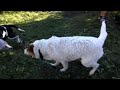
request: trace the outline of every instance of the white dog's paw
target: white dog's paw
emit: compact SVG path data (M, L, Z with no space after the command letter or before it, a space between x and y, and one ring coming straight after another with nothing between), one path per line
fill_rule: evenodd
M49 64L52 66L57 66L55 64L51 63Z
M49 63L53 66L56 66L60 63L56 61L53 65L53 63Z
M63 68L64 69L60 69L60 72L65 72L67 70Z
M93 75L99 66L99 64L95 64L95 67L90 71L89 75Z
M95 70L91 70L89 74L89 76L93 75L95 72Z

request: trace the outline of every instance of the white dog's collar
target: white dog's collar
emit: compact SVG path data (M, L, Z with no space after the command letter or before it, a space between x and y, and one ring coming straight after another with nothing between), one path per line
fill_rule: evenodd
M40 48L38 51L41 59L43 59L43 56L40 50Z

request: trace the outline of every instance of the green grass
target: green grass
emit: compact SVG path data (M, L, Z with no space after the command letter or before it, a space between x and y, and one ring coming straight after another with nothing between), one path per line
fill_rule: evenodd
M22 38L25 42L25 45L19 45L12 41L8 41L14 48L13 50L7 51L0 51L0 79L111 79L120 78L120 47L120 37L119 39L120 33L120 29L119 25L116 25L110 12L108 19L107 28L108 36L104 46L104 51L105 53L103 57L99 60L100 66L96 72L92 77L88 75L91 68L87 68L81 65L82 64L78 61L71 62L69 63L69 67L67 71L62 73L58 70L63 66L59 65L55 68L50 65L49 66L50 61L45 61L33 59L23 54L24 46L28 43L37 39L48 38L52 36L52 35L61 36L73 36L77 35L92 36L99 36L100 30L100 23L98 19L99 15L99 12L90 11L85 13L81 13L77 15L66 16L61 13L49 12L45 11L45 12L38 11L40 12L30 11L13 11L7 12L9 11L4 11L0 16L0 24L14 24L20 27L26 31L26 33L21 33L18 31Z

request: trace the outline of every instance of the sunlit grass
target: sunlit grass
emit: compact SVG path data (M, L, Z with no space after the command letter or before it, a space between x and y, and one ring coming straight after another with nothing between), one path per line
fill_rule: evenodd
M21 24L30 22L34 21L38 21L43 20L47 18L52 15L55 16L56 14L55 13L51 13L46 11L47 12L37 11L39 12L31 11L5 11L1 14L0 15L0 22L1 26L3 24Z

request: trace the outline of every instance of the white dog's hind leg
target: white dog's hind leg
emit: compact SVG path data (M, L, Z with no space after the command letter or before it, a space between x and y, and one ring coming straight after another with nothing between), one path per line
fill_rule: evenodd
M49 63L53 66L56 66L61 62L56 61L53 65L53 63Z
M97 69L98 69L99 65L98 63L95 63L91 66L94 68L90 71L89 75L93 75Z
M94 68L90 71L89 75L93 75L98 68L99 66L99 65L96 61L98 60L93 60L95 61L91 60L94 58L91 59L89 58L85 58L81 60L82 65L86 67L90 67Z
M61 62L61 63L63 66L62 70L61 68L60 71L62 72L66 71L68 67L68 62L64 61Z

